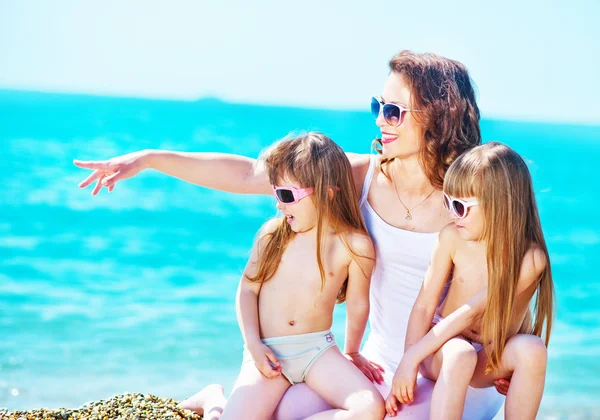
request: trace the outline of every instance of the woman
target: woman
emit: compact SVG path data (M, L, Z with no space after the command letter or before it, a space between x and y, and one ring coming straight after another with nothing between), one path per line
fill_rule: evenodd
M376 140L377 156L349 154L357 190L361 193L361 209L368 229L376 246L378 258L371 284L371 332L361 353L346 355L369 379L373 380L384 397L388 395L393 375L404 352L404 343L408 319L425 274L433 247L439 231L452 220L443 206L441 189L445 172L454 159L467 150L481 143L478 108L468 72L462 64L433 54L419 54L404 50L390 60L390 72L380 98L373 98L372 107L382 137ZM74 162L78 166L95 171L79 185L82 189L96 181L92 194L97 194L103 185L112 191L116 182L132 177L144 169L151 168L205 187L238 193L273 194L264 170L254 159L234 155L205 153L183 153L163 151L142 151L99 162ZM305 385L297 385L287 391L278 410L277 417L283 419L305 417L328 408L327 404ZM488 419L494 417L504 399L492 389L468 389L464 418ZM416 401L400 409L398 417L427 418L433 382L419 377ZM205 395L200 394L183 402L187 408L202 409ZM505 393L507 382L497 382L498 391Z

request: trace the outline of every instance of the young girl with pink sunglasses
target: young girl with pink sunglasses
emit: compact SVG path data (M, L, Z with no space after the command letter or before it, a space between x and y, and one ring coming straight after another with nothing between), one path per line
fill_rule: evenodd
M462 417L465 398L469 386L477 388L491 387L498 378L512 378L505 405L505 419L535 419L543 393L549 340L554 308L554 292L549 257L541 226L529 171L523 159L515 152L503 144L492 142L477 147L465 153L453 162L445 176L443 188L444 205L452 214L454 222L443 229L434 248L430 265L409 319L404 355L396 371L386 405L389 416L395 416L400 407L398 403L409 404L415 400L414 390L418 370L425 377L436 381L431 400L430 419L458 419ZM450 280L446 296L438 307L449 276ZM533 323L529 306L535 298Z
M330 403L333 409L317 414L313 418L381 419L385 413L383 398L372 383L341 353L330 330L335 303L346 301L348 321L345 344L345 353L358 353L369 313L369 283L375 259L375 251L366 231L359 207L349 162L343 150L326 136L317 132L277 142L262 157L281 215L266 222L259 234L239 285L237 296L238 321L245 341L244 355L241 370L229 400L225 401L221 388L214 385L200 410L206 419L270 418L286 390L292 385L304 382Z

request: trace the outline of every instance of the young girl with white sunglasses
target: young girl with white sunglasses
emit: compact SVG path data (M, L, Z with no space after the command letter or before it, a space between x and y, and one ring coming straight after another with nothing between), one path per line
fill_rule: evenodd
M491 387L495 379L512 377L505 405L505 418L534 419L539 408L543 392L547 358L547 347L551 331L554 306L553 284L548 253L541 226L529 171L523 159L515 152L503 144L493 142L476 147L455 160L445 176L443 189L445 207L452 213L454 222L443 229L434 248L429 268L409 319L404 355L395 374L391 391L386 401L387 414L394 416L400 407L398 403L409 404L415 400L414 390L418 370L423 376L436 381L432 397L430 419L461 419L467 387ZM446 297L438 304L450 276ZM530 304L535 299L534 316L532 321Z

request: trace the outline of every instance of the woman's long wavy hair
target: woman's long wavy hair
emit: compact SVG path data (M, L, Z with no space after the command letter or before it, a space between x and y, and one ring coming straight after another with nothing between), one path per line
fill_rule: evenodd
M482 143L479 123L480 114L476 101L474 87L466 68L462 63L431 53L420 54L405 50L393 57L389 63L390 72L403 76L411 92L411 102L408 107L422 111L417 113L412 113L412 117L423 127L424 143L420 153L421 167L434 188L440 190L443 184L444 176L449 166L460 154ZM381 161L383 173L389 178L384 167L394 158L386 158ZM381 154L381 139L375 139L374 148Z
M314 202L317 213L317 232L316 255L323 288L326 280L325 271L322 259L322 233L326 222L333 227L353 256L357 255L352 249L344 234L353 231L368 235L359 207L359 198L355 189L350 163L346 155L340 147L328 137L321 133L310 132L303 135L283 139L266 150L261 157L271 184L276 185L284 179L294 181L303 188L314 188L314 193L309 196ZM276 229L259 239L263 241L258 257L258 266L256 275L248 280L255 282L264 282L269 280L276 272L287 245L295 235L285 217L280 217ZM345 301L347 280L338 293L338 303Z
M443 190L449 195L457 197L476 197L484 217L484 230L482 238L487 244L486 252L488 276L487 304L482 320L482 336L488 357L487 372L498 368L509 334L510 325L515 315L514 308L518 279L525 254L534 245L545 254L546 266L538 282L532 318L527 314L520 332L531 333L544 338L547 347L552 327L554 308L554 290L549 256L540 221L530 173L525 162L514 150L500 143L490 142L475 148L458 157L450 167L445 178ZM529 331L524 331L528 323Z

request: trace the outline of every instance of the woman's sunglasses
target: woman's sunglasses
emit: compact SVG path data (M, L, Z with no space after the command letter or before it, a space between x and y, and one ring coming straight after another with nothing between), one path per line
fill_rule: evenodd
M377 119L381 112L385 120L388 125L393 126L398 126L402 123L404 116L406 112L422 112L419 110L414 110L408 109L396 104L390 103L385 103L378 97L372 97L371 102L371 111L374 118Z
M283 204L294 204L298 202L302 199L306 197L314 192L314 188L307 188L285 187L280 187L272 186L277 201Z
M451 197L445 193L443 193L444 204L447 210L452 212L460 219L464 218L468 214L468 210L470 207L478 205L478 200L472 200L468 201Z

